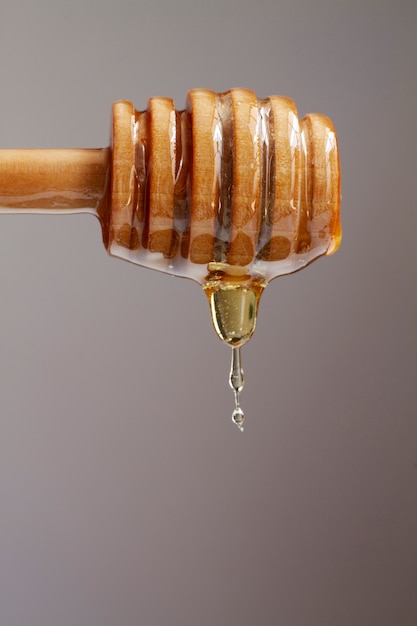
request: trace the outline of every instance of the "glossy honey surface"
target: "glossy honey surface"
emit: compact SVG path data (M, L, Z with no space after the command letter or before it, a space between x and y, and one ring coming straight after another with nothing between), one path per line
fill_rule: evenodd
M202 90L190 91L185 111L176 111L173 100L165 98L151 98L147 111L137 112L129 102L116 103L114 111L113 182L108 215L108 248L111 254L139 264L196 280L202 284L206 282L210 262L242 267L252 276L261 277L267 282L277 276L297 271L318 257L335 251L340 244L340 180L337 138L331 121L323 115L312 114L299 121L294 103L287 98L275 96L260 100L249 90L235 89L223 94Z

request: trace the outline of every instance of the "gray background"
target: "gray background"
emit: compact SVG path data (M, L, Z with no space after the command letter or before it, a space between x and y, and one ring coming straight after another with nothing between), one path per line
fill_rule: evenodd
M189 88L200 86L222 91L236 85L251 88L261 96L277 93L293 97L301 115L316 110L332 117L339 135L343 171L343 246L336 256L320 260L302 272L273 282L262 299L257 334L244 351L246 382L242 403L248 417L244 436L230 422L233 400L227 381L230 353L213 334L206 299L195 283L143 269L105 256L98 224L92 217L0 216L0 418L0 625L14 626L414 626L417 622L417 575L416 258L416 2L394 1L225 0L1 1L0 10L0 147L99 147L107 145L111 103L124 97L144 109L149 96L168 95L181 107Z

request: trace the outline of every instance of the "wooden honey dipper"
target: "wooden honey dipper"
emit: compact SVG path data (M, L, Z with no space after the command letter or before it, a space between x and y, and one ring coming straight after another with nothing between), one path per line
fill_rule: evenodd
M146 111L137 111L129 101L114 103L112 140L110 148L77 150L0 150L0 212L68 213L90 212L100 219L104 244L110 254L150 268L194 279L202 285L209 300L214 327L221 339L233 347L230 383L235 393L236 406L233 418L241 429L244 417L238 401L243 384L240 348L254 332L259 299L264 287L272 278L299 270L320 256L335 252L341 242L339 161L336 135L331 121L323 115L311 114L299 121L294 103L287 98L274 96L261 100L250 90L234 89L222 94L197 88L189 93L185 111L176 111L172 99L152 98Z

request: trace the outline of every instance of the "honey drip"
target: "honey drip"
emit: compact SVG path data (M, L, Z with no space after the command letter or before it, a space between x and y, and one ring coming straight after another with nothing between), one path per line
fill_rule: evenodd
M240 394L244 385L244 374L241 363L241 347L232 347L232 357L229 383L234 393L235 399L235 408L232 415L232 422L237 425L242 433L244 429L243 424L246 416L240 406Z
M225 343L232 347L232 359L229 382L235 396L235 409L232 416L232 420L243 432L244 413L240 406L240 396L244 383L244 374L241 364L241 348L251 337L255 329L259 302L266 282L260 277L256 277L249 275L244 267L229 265L225 263L210 263L208 267L209 273L203 287L209 302L211 315L214 328L219 338Z

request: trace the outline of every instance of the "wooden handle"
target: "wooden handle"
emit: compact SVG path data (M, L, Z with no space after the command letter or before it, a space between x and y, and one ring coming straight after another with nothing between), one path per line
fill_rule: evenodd
M340 175L336 134L330 119L313 113L299 122L295 105L290 99L274 96L260 101L251 90L235 89L223 94L200 89L189 92L185 111L176 111L172 99L152 98L146 111L137 111L130 102L122 101L113 105L113 130L112 147L100 150L38 150L0 151L0 212L67 212L88 211L100 218L105 246L111 254L142 265L203 281L210 263L261 273L267 279L299 269L319 256L334 252L340 244Z
M85 210L97 213L101 204L106 201L107 187L107 180L110 164L110 149L93 150L64 150L0 150L0 211L52 212Z

